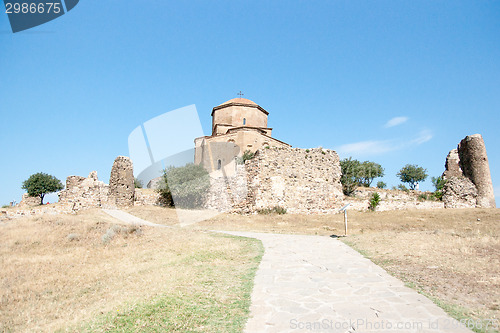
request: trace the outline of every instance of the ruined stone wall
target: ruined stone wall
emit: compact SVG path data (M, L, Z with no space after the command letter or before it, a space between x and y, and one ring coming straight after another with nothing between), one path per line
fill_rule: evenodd
M444 202L430 199L430 192L410 191L393 190L368 187L358 187L355 191L352 197L345 197L345 204L350 203L349 210L364 211L369 210L369 201L374 193L377 192L380 196L380 202L375 211L405 210L408 209L440 209L444 208ZM424 193L429 199L427 201L419 196Z
M250 212L247 208L249 204L248 200L247 181L247 175L245 165L236 165L236 171L230 175L228 175L223 170L217 170L210 173L210 186L205 205L206 208L223 212Z
M87 178L79 176L68 176L66 182L66 188L58 193L59 199L59 205L70 212L75 212L86 209L93 208L113 208L130 206L134 205L134 196L135 190L132 163L128 157L120 156L116 158L111 171L110 180L110 185L98 180L96 171L91 172ZM149 201L145 199L142 201Z
M24 193L22 196L21 202L18 205L18 207L27 207L40 205L41 202L40 197L30 197L28 193Z
M480 134L476 134L465 137L459 144L458 148L453 150L448 154L445 165L445 171L442 176L447 182L444 187L443 192L443 199L446 208L459 208L472 207L495 208L496 206L488 159L483 138Z
M141 189L137 188L139 189L135 189L134 204L136 206L165 206L165 204L162 200L160 194L154 189Z
M90 208L98 208L106 205L108 201L109 186L103 182L98 180L97 173L96 171L91 172L87 178L79 176L68 176L66 182L66 188L58 193L60 205L68 209L68 211L78 211Z
M253 211L265 208L271 208L278 206L286 208L288 213L325 213L335 211L342 207L344 198L340 181L341 173L339 157L335 151L320 148L308 149L276 147L260 149L252 160L246 161L247 183L248 187L247 202L248 208Z

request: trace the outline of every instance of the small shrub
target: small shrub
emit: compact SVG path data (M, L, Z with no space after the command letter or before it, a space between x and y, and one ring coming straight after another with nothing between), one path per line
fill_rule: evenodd
M12 206L9 205L3 205L2 208L8 208Z
M305 150L307 154L308 153L311 151L308 149Z
M241 157L237 158L237 164L245 164L245 161L253 159L255 157L255 153L251 152L250 150L246 150Z
M376 192L374 192L371 197L369 201L369 209L373 211L375 211L376 208L379 204L381 199L380 195Z
M142 230L139 225L133 224L131 225L114 225L108 229L106 233L102 236L102 240L103 244L107 244L117 235L119 235L125 238L132 234L138 235L142 235Z
M266 146L263 148L267 149L270 149L270 146Z
M442 191L447 181L440 176L438 177L432 177L432 179L431 180L435 188L435 193L434 191L433 195L436 199L441 201L443 196L443 191Z
M324 155L326 155L326 152L322 150L321 153Z
M107 244L111 242L115 235L115 231L114 233L113 227L111 228L109 228L106 233L102 236L102 240L103 244Z
M67 235L67 239L70 241L79 241L80 239L80 235L76 233L71 233Z
M386 188L387 184L386 183L382 181L378 181L377 184L377 188L383 189Z
M420 195L419 193L418 199L419 201L423 201L428 200L428 198L427 194L423 193L421 193Z
M143 184L142 181L136 178L134 178L134 187L137 188L143 188Z
M399 184L397 188L397 189L402 191L409 192L409 189L403 184Z
M436 200L442 201L443 196L443 192L441 191L436 191L433 193L433 197L437 199Z
M279 206L274 206L276 207L269 208L265 208L257 210L257 213L260 214L264 215L275 214L282 215L287 213L287 212L286 208Z

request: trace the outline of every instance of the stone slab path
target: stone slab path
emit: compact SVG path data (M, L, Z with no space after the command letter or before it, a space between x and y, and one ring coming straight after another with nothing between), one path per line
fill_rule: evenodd
M245 328L246 332L409 332L447 332L451 333L472 332L453 319L428 299L409 288L405 287L403 283L340 241L329 237L314 236L269 234L246 232L226 232L229 234L259 239L263 242L265 253L256 275L252 297L251 316Z

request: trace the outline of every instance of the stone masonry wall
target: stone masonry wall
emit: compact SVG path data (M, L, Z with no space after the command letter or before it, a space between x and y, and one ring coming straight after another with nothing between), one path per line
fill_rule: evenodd
M95 208L105 206L108 200L109 186L103 182L98 180L97 173L96 171L91 172L87 178L79 176L68 176L66 182L66 188L58 193L59 199L59 204L64 207L69 211L74 211L74 212L90 208Z
M322 213L333 212L342 207L344 198L340 181L341 173L339 158L335 151L319 148L309 149L272 147L258 150L254 158L246 162L247 182L248 186L247 203L248 207L251 211L278 206L286 208L288 213Z
M348 210L365 211L369 210L369 201L373 193L377 192L380 196L381 200L375 211L405 210L408 209L441 209L445 207L443 201L427 200L418 197L424 193L429 197L431 193L430 192L410 191L393 190L368 187L358 187L354 193L353 197L346 197L345 202L351 204Z
M134 202L134 206L165 206L164 202L162 202L160 194L154 189L145 188L137 188L136 190L135 188Z
M206 208L223 212L237 211L240 212L249 212L248 206L247 175L245 165L236 165L236 169L233 175L228 177L224 175L223 170L217 170L210 173L210 186L205 205Z

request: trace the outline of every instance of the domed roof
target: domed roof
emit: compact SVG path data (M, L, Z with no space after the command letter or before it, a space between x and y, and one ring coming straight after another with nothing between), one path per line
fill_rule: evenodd
M244 104L256 106L258 105L254 102L248 99L244 98L234 98L232 99L227 101L219 105L220 106L232 103Z
M227 101L217 106L212 109L212 117L216 110L222 109L233 106L241 106L249 108L253 108L257 109L261 111L265 114L268 115L269 113L264 109L256 103L248 99L242 98L234 98L232 99Z

